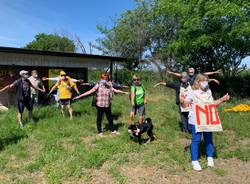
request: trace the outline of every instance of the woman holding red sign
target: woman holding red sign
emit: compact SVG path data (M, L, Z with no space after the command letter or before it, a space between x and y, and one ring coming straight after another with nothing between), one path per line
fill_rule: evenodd
M186 98L182 98L180 99L181 103L184 107L191 106L192 107L189 113L189 120L188 120L191 127L192 134L191 153L192 166L194 170L199 171L203 170L202 169L199 163L198 158L198 146L201 140L202 134L205 140L208 166L213 168L214 164L213 158L214 150L212 132L198 132L195 125L196 124L195 111L194 107L195 105L200 103L205 104L213 104L218 105L230 99L230 96L227 94L225 95L221 98L217 100L214 100L212 94L211 90L209 88L208 82L208 78L204 75L203 74L199 74L196 78L192 87L192 90L190 90Z

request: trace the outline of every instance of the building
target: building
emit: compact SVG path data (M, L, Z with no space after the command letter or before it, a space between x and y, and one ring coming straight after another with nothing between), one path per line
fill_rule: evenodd
M44 51L24 49L20 48L0 47L0 88L4 87L8 81L4 79L6 78L11 70L16 76L18 79L18 72L23 69L30 71L34 69L38 70L40 76L49 77L54 77L58 76L59 71L63 70L70 76L77 79L84 79L84 81L88 81L88 69L104 69L109 68L110 73L112 78L113 74L113 66L118 63L125 62L128 60L125 58L96 55L73 53L58 52ZM6 104L4 95L2 93L0 96L0 103ZM45 86L49 87L52 85L46 82Z

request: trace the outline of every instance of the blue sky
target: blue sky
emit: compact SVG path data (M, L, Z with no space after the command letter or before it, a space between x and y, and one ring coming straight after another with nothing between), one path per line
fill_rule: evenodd
M57 33L66 35L74 39L76 34L84 42L88 53L88 49L87 42L94 42L97 38L101 36L96 27L97 24L107 25L111 24L110 17L118 17L124 10L133 9L135 5L134 0L67 0L0 0L0 46L18 47L22 47L27 43L33 40L35 35L42 32L47 33ZM248 57L242 62L247 64L250 68L250 57ZM98 53L95 49L93 53Z
M86 43L90 41L92 42L96 40L100 35L96 28L97 23L105 25L111 24L110 17L117 17L125 10L134 8L134 0L90 0L43 0L0 0L0 20L1 24L0 29L0 46L21 47L32 40L37 33L45 32L46 33L56 33L65 34L73 38L77 35Z

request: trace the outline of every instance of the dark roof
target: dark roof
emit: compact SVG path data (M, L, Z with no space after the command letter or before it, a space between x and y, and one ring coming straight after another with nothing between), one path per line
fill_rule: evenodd
M117 57L108 56L98 55L87 54L77 53L60 52L50 51L46 51L36 50L20 48L6 47L0 47L0 52L15 53L26 54L41 55L56 56L71 57L75 57L92 58L107 59L115 61L124 62L128 60L127 58Z

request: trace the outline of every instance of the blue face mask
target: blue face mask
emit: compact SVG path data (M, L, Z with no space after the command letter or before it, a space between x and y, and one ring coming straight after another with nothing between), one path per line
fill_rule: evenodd
M105 85L107 82L106 80L100 80L100 83Z

